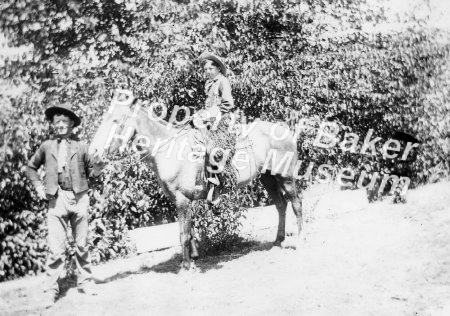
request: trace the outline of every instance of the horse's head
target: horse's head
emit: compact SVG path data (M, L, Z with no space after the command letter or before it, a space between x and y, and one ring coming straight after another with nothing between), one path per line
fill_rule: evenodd
M134 103L135 99L131 91L127 90L118 90L114 96L108 111L103 115L101 123L89 147L89 152L91 155L102 156L109 153L113 153L119 150L123 150L128 142L134 137L136 129L132 118L136 116L132 111L131 106Z

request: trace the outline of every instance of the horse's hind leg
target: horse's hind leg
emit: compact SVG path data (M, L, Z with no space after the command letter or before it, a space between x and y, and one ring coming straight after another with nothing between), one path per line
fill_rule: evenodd
M281 188L277 180L274 176L269 173L264 173L266 174L261 174L261 181L271 198L274 202L276 206L279 216L279 220L277 234L276 239L274 243L275 246L280 246L283 241L284 241L285 237L285 230L286 214L287 202L283 195Z
M295 179L291 178L283 178L279 177L278 180L286 194L287 198L291 201L293 210L297 220L298 235L299 237L302 230L303 217L302 219L302 201L301 194L297 190L295 183Z

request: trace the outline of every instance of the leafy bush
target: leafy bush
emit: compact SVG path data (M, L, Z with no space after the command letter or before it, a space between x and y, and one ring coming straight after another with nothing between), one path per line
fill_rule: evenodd
M164 223L173 222L176 218L176 211L174 206L163 194L152 171L144 164L138 161L131 156L126 154L124 158L109 165L102 178L97 181L92 190L91 219L90 217L91 238L94 262L104 261L110 259L129 254L132 249L126 232L132 229Z
M47 248L45 238L46 233L45 220L45 203L36 203L36 196L31 188L31 183L27 180L24 170L28 148L19 145L23 142L22 133L25 129L19 127L15 130L6 130L7 124L2 116L0 127L2 133L8 141L1 144L0 148L4 155L0 157L1 164L0 171L0 267L0 282L16 276L22 276L43 271L45 259L45 252ZM14 144L14 147L7 144Z
M221 203L215 207L208 206L204 200L196 201L193 210L193 215L194 227L201 242L201 248L205 253L210 253L229 248L239 239L240 225L240 221L245 215L246 208L242 204L234 202L241 199L245 193L244 189L239 191L229 193L221 199Z

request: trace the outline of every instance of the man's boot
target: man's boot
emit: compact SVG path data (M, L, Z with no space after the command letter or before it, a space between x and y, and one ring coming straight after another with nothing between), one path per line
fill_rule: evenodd
M95 288L94 282L92 281L85 281L87 282L83 282L83 284L79 284L78 287L78 292L84 294L94 296L98 294L98 293Z
M52 290L47 290L44 294L42 299L41 302L43 308L48 308L52 307L55 303L57 299L59 294L57 290L50 289Z

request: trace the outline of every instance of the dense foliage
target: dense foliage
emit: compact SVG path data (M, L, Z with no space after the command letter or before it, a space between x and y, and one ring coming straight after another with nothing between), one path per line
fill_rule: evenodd
M301 160L358 168L365 163L372 168L411 176L414 184L426 182L432 167L439 165L448 171L449 151L449 82L450 78L448 34L424 26L422 22L407 17L408 27L389 32L373 29L387 21L382 8L370 7L363 1L213 1L168 1L6 0L0 6L0 27L11 47L21 47L21 53L3 58L1 75L3 90L0 101L1 127L0 152L2 164L0 186L0 281L42 269L45 247L45 205L37 201L29 182L25 179L23 166L42 141L53 134L42 113L47 106L66 100L73 104L82 118L82 126L75 131L80 138L90 140L115 88L128 88L144 100L163 101L172 109L174 105L184 105L199 109L204 101L203 80L196 58L207 49L223 57L231 70L230 77L237 106L242 110L249 122L257 118L286 122L294 129L301 118L314 119L313 128L321 121L336 121L343 131L357 133L363 140L369 128L386 141L397 130L410 132L423 142L411 161L389 160L331 149L321 149L312 145L313 135L303 132L298 143ZM129 229L175 220L174 207L162 194L150 170L129 158L125 166L108 168L102 180L91 188L91 245L96 263L130 252L125 233ZM207 240L224 244L227 238L224 231L232 235L238 228L236 220L243 212L241 203L225 203L216 218L200 216L207 211L200 205L196 214L198 232ZM238 193L250 203L267 199L258 187ZM11 86L23 91L15 96L7 93Z

